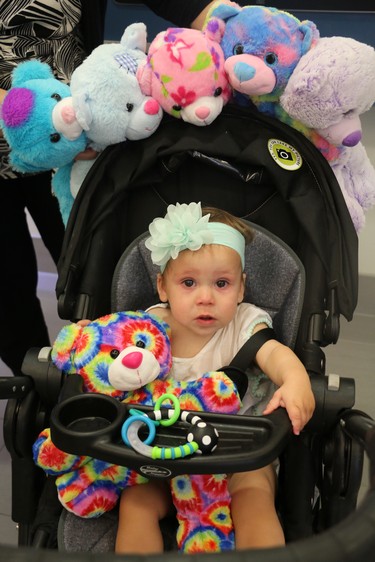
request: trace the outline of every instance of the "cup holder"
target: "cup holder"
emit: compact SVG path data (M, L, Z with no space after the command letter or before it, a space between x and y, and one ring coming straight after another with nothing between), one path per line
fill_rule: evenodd
M87 441L90 437L96 440L106 437L109 439L114 435L119 434L126 412L119 402L110 396L88 393L68 398L55 407L51 415L51 428L53 440L58 447L68 452L65 445L66 440L83 440Z

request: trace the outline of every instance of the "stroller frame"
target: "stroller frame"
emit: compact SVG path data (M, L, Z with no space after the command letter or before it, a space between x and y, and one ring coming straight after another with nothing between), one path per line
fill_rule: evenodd
M131 207L137 193L151 183L160 208L150 205L154 215L167 206L163 185L182 176L193 161L216 170L220 174L227 173L235 182L264 188L262 198L251 212L236 212L278 234L303 259L308 279L306 290L307 295L295 349L311 375L317 406L315 418L319 423L303 436L295 450L288 447L285 452L285 466L294 461L295 455L303 462L311 463L312 451L318 451L318 478L326 514L318 519L316 528L310 505L308 515L290 528L287 548L242 553L248 560L290 560L295 556L307 561L313 560L324 549L325 560L356 560L373 551L375 532L374 464L375 460L374 423L365 413L354 411L354 384L351 379L343 380L340 393L327 393L324 354L321 348L337 340L341 313L350 321L356 304L357 284L357 239L338 185L326 161L302 135L282 124L255 113L229 107L211 127L200 130L167 118L159 132L142 142L112 147L104 152L93 167L79 193L68 224L57 289L60 316L74 320L84 317L92 318L109 311L108 281L101 280L93 290L88 282L102 268L108 273L112 272L122 251L147 225L151 216L130 219L131 233L122 235L112 254L92 260L92 247L104 247L117 231L118 217L113 213L116 206ZM1 397L9 399L4 428L6 446L11 453L15 477L36 471L30 464L30 448L35 430L46 426L61 389L62 377L47 361L42 370L36 358L38 350L33 350L24 365L25 376L1 386ZM292 179L275 167L270 170L269 155L261 148L264 141L275 136L299 148L304 162L303 170ZM13 519L21 523L20 545L30 544L37 491L32 492L29 507L15 484ZM362 468L362 458L364 449L370 458L370 493L361 507L354 512ZM295 521L310 502L315 482L309 481L301 494L302 500L296 508L287 501L284 516ZM280 476L286 501L295 484L295 476L282 471ZM333 245L324 255L316 255L316 249L328 233ZM266 206L277 208L281 202L279 220L266 217ZM16 553L5 548L3 553L21 560L31 552L20 549ZM302 220L301 213L308 202L318 203L311 215ZM212 184L211 191L201 199L219 207ZM289 220L297 224L297 233L291 228L282 234L282 225ZM71 554L71 560L90 560L91 554ZM41 473L32 476L36 490L40 488ZM124 156L129 160L124 173L119 173ZM233 211L231 197L227 197L224 206ZM237 132L247 126L246 135L240 131L240 141L236 143ZM318 263L320 273L312 278L311 273ZM59 558L58 553L49 552L48 559ZM177 193L172 201L185 202ZM322 227L321 232L314 232L317 223ZM318 537L309 538L314 531L319 531ZM31 430L20 437L26 427ZM77 242L83 232L83 243ZM193 191L188 197L197 199ZM213 148L212 137L218 141ZM230 553L231 558L240 554Z

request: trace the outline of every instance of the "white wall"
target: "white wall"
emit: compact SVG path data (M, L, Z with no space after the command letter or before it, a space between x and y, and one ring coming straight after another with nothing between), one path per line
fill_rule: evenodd
M375 206L366 215L366 224L362 231L359 234L359 273L363 275L375 276L375 254L374 250L375 234ZM375 105L371 110L363 115L361 118L363 129L363 143L365 147L372 164L375 166Z

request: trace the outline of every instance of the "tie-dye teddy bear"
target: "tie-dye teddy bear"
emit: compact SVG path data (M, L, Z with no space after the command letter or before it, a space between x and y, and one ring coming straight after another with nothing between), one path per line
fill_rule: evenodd
M252 100L257 100L259 104L273 103L278 101L295 67L302 56L315 45L319 37L319 33L315 24L308 20L301 21L287 12L263 6L246 6L242 8L233 4L229 5L217 3L209 15L205 30L214 34L220 33L222 37L220 44L224 53L225 63L224 67L234 91L243 94Z
M76 373L82 377L84 392L102 393L125 403L151 405L164 394L171 393L179 399L181 409L187 410L210 411L231 414L237 413L240 407L240 398L232 381L222 372L213 372L205 374L195 382L178 382L168 377L172 359L169 338L169 327L151 314L141 311L115 313L102 317L86 326L72 324L62 328L53 346L51 354L53 363L69 375ZM65 453L53 444L49 427L42 432L33 446L34 461L48 474L57 476L56 482L59 499L66 509L82 517L97 517L110 510L116 505L121 492L125 487L145 483L146 479L133 470L89 457ZM230 504L226 475L206 475L177 475L170 482L173 501L176 507L178 521L177 542L180 552L208 552L230 550L234 548L234 532L229 508Z

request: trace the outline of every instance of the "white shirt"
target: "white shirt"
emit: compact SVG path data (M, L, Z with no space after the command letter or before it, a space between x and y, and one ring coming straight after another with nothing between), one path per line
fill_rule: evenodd
M218 330L214 335L194 357L185 358L173 357L172 368L170 374L176 381L195 381L206 372L218 370L229 364L243 345L252 335L257 324L264 323L272 328L272 320L268 313L249 303L242 303L238 306L236 316L228 325ZM270 384L266 385L269 389L264 389L264 382L269 381L262 373L249 373L249 386L245 396L242 401L243 405L239 413L243 413L265 398L265 394L269 392ZM148 308L148 312L152 312L154 308L165 308L169 305L161 303ZM263 390L259 393L261 386Z

